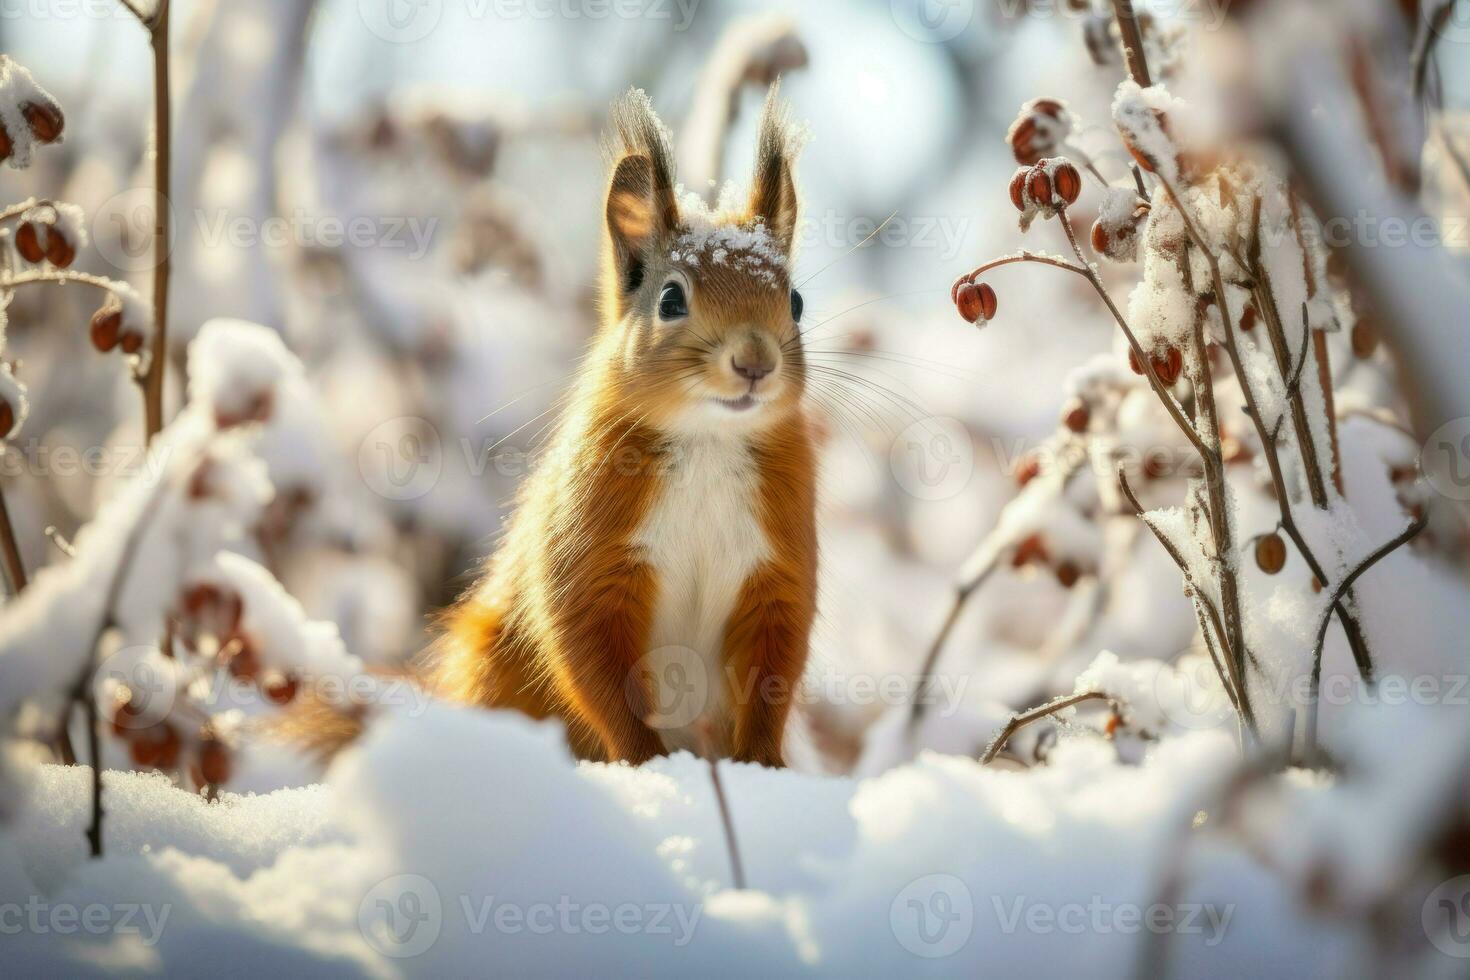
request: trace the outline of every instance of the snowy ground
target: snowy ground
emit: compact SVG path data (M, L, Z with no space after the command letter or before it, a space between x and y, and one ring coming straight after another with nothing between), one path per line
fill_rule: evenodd
M171 975L453 976L642 975L1016 976L1045 962L1048 974L1129 976L1151 942L1162 942L1173 965L1199 976L1339 976L1361 956L1360 934L1302 915L1284 884L1232 846L1206 845L1182 894L1160 905L1159 872L1169 844L1191 821L1204 788L1235 763L1230 736L1208 730L1169 741L1138 767L1117 764L1111 746L1091 737L1065 741L1044 767L1022 773L983 769L969 759L929 755L872 779L830 778L727 764L723 770L750 888L735 891L706 764L685 753L636 769L570 762L556 729L515 718L435 706L426 716L387 723L319 785L205 803L155 775L107 773L106 861L88 862L82 833L90 800L86 771L44 767L31 785L32 804L1 846L0 909L42 924L5 937L5 965L17 975L164 973ZM1293 790L1302 813L1328 801L1332 788L1304 778Z

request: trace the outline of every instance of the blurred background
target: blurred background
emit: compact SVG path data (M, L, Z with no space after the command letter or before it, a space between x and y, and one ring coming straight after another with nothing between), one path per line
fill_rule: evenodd
M911 683L896 700L845 683L852 676L915 678L949 606L955 572L1015 493L1018 463L1056 430L1069 374L1097 354L1118 354L1112 325L1083 279L1025 265L994 274L1000 312L983 332L956 317L948 291L955 276L1021 244L1005 186L1016 165L1005 136L1020 103L1041 96L1066 100L1078 124L1071 138L1113 182L1129 174L1108 110L1123 70L1104 15L1087 4L897 0L479 0L175 0L175 142L172 358L210 317L241 317L276 328L307 366L318 408L269 459L278 494L258 551L313 617L337 622L351 651L376 664L399 663L424 645L431 616L467 585L495 538L596 320L594 305L604 174L598 141L608 103L630 86L644 87L676 135L685 189L706 193L714 181L748 179L757 108L774 73L812 136L798 169L805 216L797 273L814 328L807 343L851 374L848 390L818 411L824 435L821 604L797 764L836 772L876 765L865 732L906 716ZM68 108L67 141L26 171L0 174L5 201L38 194L73 201L86 211L93 240L77 267L149 286L151 63L145 32L116 3L6 3L0 43ZM942 654L942 669L963 679L956 708L920 742L952 752L978 752L1010 710L1062 689L1103 649L1169 660L1190 647L1196 624L1163 551L1128 538L1106 595L1091 576L1066 589L1051 574L1007 573L968 604ZM33 411L2 475L29 568L59 554L43 528L68 538L139 460L141 425L134 385L85 335L96 296L70 287L17 295L10 311L10 355L24 362ZM1389 400L1383 355L1355 362L1339 397ZM1050 222L1027 237L1028 247L1063 253L1066 241ZM1178 19L1211 29L1224 11L1174 6ZM1077 210L1091 215L1099 197L1090 180ZM173 370L169 405L183 399ZM1120 303L1133 278L1115 278Z

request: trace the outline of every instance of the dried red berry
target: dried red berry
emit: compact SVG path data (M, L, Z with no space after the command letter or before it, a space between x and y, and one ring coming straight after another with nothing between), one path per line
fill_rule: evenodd
M958 306L958 293L961 286L971 281L968 275L957 278L952 286L951 295L952 303Z
M144 343L144 338L142 334L136 331L127 331L121 335L120 346L123 351L128 354L135 354L142 350Z
M1151 360L1154 370L1161 383L1167 386L1173 386L1178 380L1182 372L1182 354L1178 348L1169 346L1162 355L1154 355Z
M33 264L37 264L43 261L46 256L45 229L36 223L29 221L24 221L17 228L15 236L15 244L17 252L26 261Z
M259 658L250 643L242 637L237 637L224 649L230 651L226 668L231 675L239 679L254 681L259 677L261 670Z
M1285 543L1279 534L1272 532L1257 539L1255 550L1256 563L1261 570L1269 575L1274 575L1280 572L1285 565L1287 554Z
M1030 535L1017 544L1012 559L1012 567L1020 568L1032 563L1043 563L1047 561L1048 555L1044 540L1039 533Z
M1145 374L1145 370L1139 358L1135 349L1130 345L1128 352L1128 361L1131 371L1137 375L1141 376Z
M1051 178L1042 166L1036 165L1029 173L1027 184L1027 190L1031 199L1042 206L1051 206L1053 201L1053 192Z
M978 288L972 283L967 282L960 285L955 292L956 306L960 314L967 322L975 323L981 316L981 306Z
M1111 241L1107 230L1101 221L1096 221L1091 228L1090 239L1093 250L1100 255L1108 255L1110 251Z
M47 236L46 257L56 268L68 268L76 258L76 249L63 233L53 226L49 231Z
M277 674L268 679L264 686L265 695L269 700L278 705L285 705L294 700L299 690L299 680L294 674L281 675Z
M53 143L61 137L64 127L64 117L58 105L29 102L21 107L22 113L35 138L42 143Z
M1079 398L1073 398L1064 407L1062 416L1064 425L1072 432L1080 434L1086 432L1090 422L1090 410L1084 401Z
M0 400L0 439L7 438L14 429L16 417L14 408L6 401Z
M7 130L1 122L0 125L0 162L9 159L13 151L13 142Z
M1240 329L1244 332L1250 332L1256 325L1258 318L1258 314L1253 302L1248 302L1245 306L1242 313L1240 323Z
M1036 455L1029 454L1021 460L1016 470L1015 479L1018 486L1023 488L1039 475L1041 470L1040 461Z
M1034 117L1028 115L1016 120L1008 134L1008 138L1014 157L1019 164L1030 165L1039 161L1043 155L1037 144L1037 124Z
M981 282L975 284L980 300L982 317L986 320L993 319L997 311L998 305L997 295L992 287L986 283Z
M93 347L102 352L109 352L118 345L122 322L121 311L104 307L93 314L90 329L90 336Z
M218 785L227 781L231 774L231 762L228 748L214 735L207 734L201 738L198 759L191 772L195 778L195 782L201 785Z
M1053 175L1053 181L1057 195L1069 205L1075 203L1081 192L1082 182L1080 174L1070 162L1063 162L1055 168Z
M1068 561L1063 561L1055 568L1054 573L1058 581L1065 589L1072 589L1080 579L1081 571L1075 563Z
M179 734L172 726L165 723L160 723L130 733L128 737L131 758L136 765L153 768L168 769L177 765L182 743Z
M1024 167L1017 170L1010 181L1009 190L1010 199L1017 211L1024 211L1026 205L1025 192L1030 170Z

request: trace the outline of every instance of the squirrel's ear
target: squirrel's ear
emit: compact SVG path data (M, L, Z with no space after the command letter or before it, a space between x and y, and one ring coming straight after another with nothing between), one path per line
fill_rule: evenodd
M799 205L794 177L795 159L799 149L799 140L795 137L789 114L789 107L779 100L779 81L771 87L763 111L749 208L751 216L763 220L767 228L781 243L784 249L789 252L795 239L799 217Z
M673 183L673 156L669 134L654 112L646 93L634 89L613 104L607 152L614 164L606 201L606 218L618 293L625 295L639 288L650 251L665 244L678 226L679 218Z
M614 171L607 194L606 217L614 264L621 292L634 292L641 283L643 271L649 252L667 239L677 223L677 212L674 206L672 187L661 185L655 164L647 156L635 155L621 158Z

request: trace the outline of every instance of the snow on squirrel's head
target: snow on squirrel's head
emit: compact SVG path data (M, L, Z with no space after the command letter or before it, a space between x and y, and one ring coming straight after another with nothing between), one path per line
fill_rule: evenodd
M793 170L800 140L773 85L761 122L751 189L742 203L728 186L713 210L695 194L680 195L675 180L671 138L642 90L633 90L613 105L607 148L611 171L605 207L604 327L600 340L607 388L623 409L639 412L650 425L667 432L742 432L767 426L793 412L804 390L806 368L799 327L803 304L789 277L799 218Z

